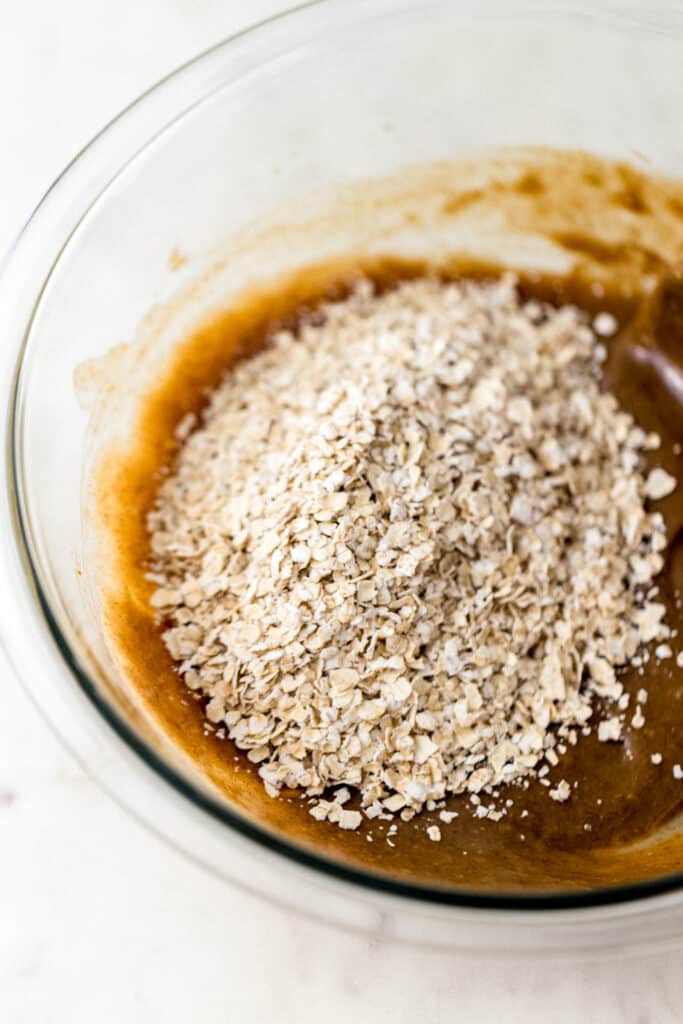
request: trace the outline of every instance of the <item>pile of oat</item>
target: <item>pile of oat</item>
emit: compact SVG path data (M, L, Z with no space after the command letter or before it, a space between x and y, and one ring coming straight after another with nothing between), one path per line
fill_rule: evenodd
M405 817L450 793L478 793L547 769L596 713L595 697L606 698L611 709L599 724L600 739L619 740L627 704L614 669L630 661L641 645L669 636L651 581L661 567L665 537L661 515L646 510L646 497L660 498L676 484L662 469L644 477L642 451L655 445L598 385L604 349L583 312L520 302L513 280L445 284L422 278L380 296L365 282L345 301L329 305L296 336L279 332L270 348L238 366L215 392L201 424L189 419L179 429L186 442L150 516L155 606L172 624L163 637L188 686L208 699L206 715L250 755L270 793L294 786L314 797L341 783L358 791L368 815L401 811ZM323 799L312 811L353 829L361 813ZM564 779L550 794L565 800L571 791ZM614 327L605 315L594 322L599 334Z

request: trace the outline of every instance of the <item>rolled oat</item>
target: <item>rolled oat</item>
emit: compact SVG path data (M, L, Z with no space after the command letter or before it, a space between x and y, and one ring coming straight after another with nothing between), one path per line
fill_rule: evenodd
M618 668L628 663L642 644L668 639L663 607L646 596L662 564L663 520L645 505L676 486L661 469L645 477L642 452L655 444L598 384L604 351L592 330L608 335L614 327L604 316L593 323L576 308L523 303L511 277L494 283L413 281L380 296L365 281L344 301L329 304L296 334L281 330L266 350L238 365L214 393L201 422L183 425L183 446L149 518L156 607L171 624L163 638L187 685L206 700L206 715L249 754L270 794L289 786L320 798L330 786L351 786L369 816L412 813L452 793L489 791L547 768L595 717L594 698L608 702L598 738L616 743L623 735ZM319 800L310 813L352 830L362 817L333 800ZM554 800L567 800L570 786L564 779L549 792ZM639 705L631 723L637 729L644 719Z

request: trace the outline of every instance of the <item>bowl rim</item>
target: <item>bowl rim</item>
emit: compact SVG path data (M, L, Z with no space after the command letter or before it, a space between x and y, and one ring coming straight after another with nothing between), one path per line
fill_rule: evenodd
M63 633L44 584L30 529L27 494L22 479L22 460L20 448L23 371L32 325L47 285L73 235L93 204L105 193L140 152L140 148L125 160L80 212L76 225L61 243L33 300L14 365L7 419L7 488L12 532L25 577L34 598L34 609L54 642L64 665L90 704L124 744L183 799L244 838L304 868L373 893L425 904L485 910L542 912L547 920L548 912L603 907L632 903L683 889L683 871L626 885L604 886L589 890L487 892L450 889L402 880L347 865L282 838L231 809L202 790L159 756L102 694ZM271 27L293 22L327 8L362 7L358 0L310 0L276 13L225 38L162 77L111 119L73 158L46 191L5 256L2 267L3 277L19 244L36 223L48 201L54 201L61 187L93 153L98 143L110 136L129 116L143 108L187 73L198 69L218 55L230 58L231 50L241 41L255 39ZM193 102L157 127L160 135L194 108ZM363 0L365 10L387 8L386 0ZM532 2L527 5L534 15L543 16L544 10ZM578 9L562 4L560 10L576 15ZM595 12L596 19L604 21L605 10ZM201 102L212 93L204 91L196 102ZM157 137L147 136L143 150ZM401 6L416 7L415 0ZM19 671L17 677L25 684Z

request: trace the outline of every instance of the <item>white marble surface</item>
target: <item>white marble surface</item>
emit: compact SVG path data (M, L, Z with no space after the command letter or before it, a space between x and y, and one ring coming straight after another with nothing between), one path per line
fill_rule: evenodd
M604 1024L666 1024L683 1021L683 952L625 962L572 964L505 964L369 944L272 909L209 878L133 823L84 776L42 723L3 664L0 691L0 1020L5 1024L115 1024L193 1021L203 1024L244 1019L257 1022L408 1022L549 1022L600 1021ZM67 160L109 117L159 76L220 37L283 6L274 0L23 0L0 0L0 248L5 249L36 199ZM12 629L6 614L1 628Z

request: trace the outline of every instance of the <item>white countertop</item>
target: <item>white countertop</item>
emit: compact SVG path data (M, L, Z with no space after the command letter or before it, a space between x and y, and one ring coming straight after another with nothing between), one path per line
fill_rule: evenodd
M443 1021L567 1024L582 1020L613 1024L666 1024L683 1021L683 951L645 959L595 964L503 963L373 944L274 909L207 876L133 822L84 775L44 725L3 664L0 697L0 1018L3 1024L115 1024L194 1021L203 1024L244 1019L258 1024L359 1021L370 1024ZM37 199L60 169L104 122L157 78L219 38L284 6L275 0L53 0L0 0L0 250L7 246ZM1 629L12 629L5 616Z

